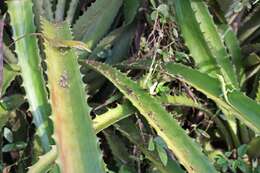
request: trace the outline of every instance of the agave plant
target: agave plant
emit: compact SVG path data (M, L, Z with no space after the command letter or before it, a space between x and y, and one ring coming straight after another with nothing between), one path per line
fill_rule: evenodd
M31 173L46 172L58 172L100 173L111 172L128 173L138 172L185 173L232 172L259 173L260 140L258 135L260 131L259 47L259 6L257 1L230 1L176 0L172 1L158 0L143 1L139 0L98 0L92 1L70 0L7 0L0 9L5 12L0 19L0 81L1 89L0 126L2 130L1 146L2 172L27 172Z

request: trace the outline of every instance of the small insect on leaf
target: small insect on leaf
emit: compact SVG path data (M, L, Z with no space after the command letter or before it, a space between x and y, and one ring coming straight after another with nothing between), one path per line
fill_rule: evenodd
M64 71L61 75L59 80L58 83L60 87L65 88L69 88L69 81L68 83L69 79L67 71Z

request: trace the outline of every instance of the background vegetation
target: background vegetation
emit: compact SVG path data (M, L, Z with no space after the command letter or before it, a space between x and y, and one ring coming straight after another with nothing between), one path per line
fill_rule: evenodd
M47 172L56 173L62 172L73 173L160 173L211 173L215 172L232 173L260 173L260 81L260 6L258 0L41 0L7 0L0 2L0 82L1 88L0 111L0 130L1 134L0 169L3 173L16 172L43 173Z

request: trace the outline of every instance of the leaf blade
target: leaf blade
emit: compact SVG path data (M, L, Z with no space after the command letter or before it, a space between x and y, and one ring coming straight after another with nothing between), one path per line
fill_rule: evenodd
M95 134L90 116L90 108L87 103L86 95L79 68L79 65L77 61L77 55L74 49L70 49L61 50L51 44L48 44L48 40L45 40L44 47L45 45L46 60L48 69L47 73L49 78L50 92L51 103L53 111L54 137L58 147L59 153L59 158L61 171L66 172L90 173L97 172L103 173L105 172L102 158L98 144L97 138ZM57 23L53 24L43 19L42 22L43 34L48 38L56 38L62 40L72 40L70 28L67 22ZM78 150L71 150L76 148Z
M199 147L188 137L183 129L179 127L177 123L160 104L147 93L142 90L141 87L129 79L120 72L104 64L92 61L85 61L90 67L99 72L109 79L132 103L148 121L149 123L165 141L170 149L174 152L177 157L187 170L191 172L199 172L204 173L209 172L216 172L213 166L206 157L207 156L203 155ZM189 157L186 156L189 152Z

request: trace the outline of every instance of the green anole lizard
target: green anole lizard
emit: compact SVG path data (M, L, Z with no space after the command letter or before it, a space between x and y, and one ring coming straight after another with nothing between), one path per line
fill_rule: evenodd
M219 81L220 81L222 93L221 98L223 95L224 100L230 105L231 105L228 98L228 93L233 91L236 89L232 86L234 85L229 84L226 84L226 83L223 76L218 74L217 75Z
M14 42L9 45L9 47L13 45L14 43L27 36L40 36L49 43L51 44L51 46L58 48L75 48L80 50L84 50L88 52L92 52L91 51L85 43L80 41L70 40L63 40L52 38L50 38L41 33L30 33L25 35L24 35L15 40Z

